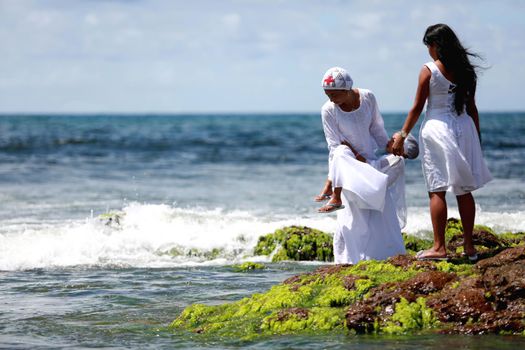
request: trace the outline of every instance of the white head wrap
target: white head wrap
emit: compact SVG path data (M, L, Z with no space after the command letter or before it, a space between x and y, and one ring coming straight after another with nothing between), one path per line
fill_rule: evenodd
M353 81L349 74L345 69L338 67L332 67L325 73L323 77L322 84L323 89L328 90L351 90L353 85Z

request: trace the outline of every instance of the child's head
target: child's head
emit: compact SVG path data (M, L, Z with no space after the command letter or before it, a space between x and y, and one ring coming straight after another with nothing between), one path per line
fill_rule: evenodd
M343 102L348 96L349 92L352 88L353 84L353 80L349 74L345 69L338 67L331 67L324 75L322 81L322 86L326 94L333 103L338 104Z
M324 75L322 81L322 86L324 90L351 90L353 85L353 81L351 77L348 72L344 69L339 67L333 67L328 69Z

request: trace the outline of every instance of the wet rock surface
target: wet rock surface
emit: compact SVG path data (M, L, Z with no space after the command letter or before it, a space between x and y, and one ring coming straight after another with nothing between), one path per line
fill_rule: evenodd
M260 237L254 250L255 255L267 255L272 256L272 261L294 260L297 261L333 261L333 257L332 236L324 232L304 226L289 226Z
M478 228L473 231L473 241L476 246L485 248L478 252L478 255L483 258L489 257L500 252L510 245L510 243L488 230ZM453 256L460 256L460 254L455 253L457 249L463 246L463 237L460 235L455 235L448 241L447 248L450 253L451 251Z
M291 277L262 294L257 294L234 303L212 306L196 304L189 307L172 323L172 328L213 335L242 337L240 331L248 338L271 334L293 334L312 331L334 332L339 334L368 333L416 333L427 332L473 334L508 334L525 335L525 235L508 233L503 237L494 234L489 228L477 227L474 240L481 259L475 264L460 256L462 244L462 228L459 220L449 220L447 238L450 261L419 261L411 254L394 256L385 261L365 261L355 265L329 265L320 267L310 272ZM280 237L295 236L287 247L304 245L307 240L300 240L296 230L310 234L312 231L294 227L292 231L281 230ZM410 244L416 248L429 243L425 240L413 239ZM261 242L267 242L274 238L266 236Z
M370 332L375 330L374 323L385 323L388 319L395 311L395 306L402 298L409 302L414 302L419 298L423 297L441 290L450 282L456 280L457 276L455 274L437 271L424 271L412 278L403 282L391 283L384 284L370 290L368 297L350 307L347 312L346 317L348 328L359 333L365 331ZM365 311L367 315L362 315Z
M507 265L517 261L521 261L525 260L525 244L514 248L508 249L492 257L480 261L475 265L479 270L483 271L491 267L497 267Z
M405 270L410 268L414 268L420 270L425 270L429 271L432 270L436 270L436 267L434 263L430 261L423 261L417 260L414 256L408 255L398 255L386 260L390 263L395 266L401 267Z
M502 332L519 333L525 331L525 246L507 249L493 257L486 260L481 260L476 265L476 270L482 273L463 279L459 285L454 288L449 288L429 299L428 305L435 310L441 321L453 323L444 332L453 333L476 334L498 333Z
M395 311L396 305L402 298L412 303L421 297L427 298L425 304L429 307L440 322L440 332L445 333L479 334L498 333L503 332L517 334L525 331L525 245L507 249L493 257L479 262L474 266L471 274L463 277L456 274L437 271L432 271L428 264L437 268L435 263L429 262L419 266L415 259L405 256L399 256L389 259L389 263L406 268L417 268L427 270L404 282L384 284L371 290L368 297L349 307L346 317L348 328L358 332L375 332L374 324L384 324Z
M440 293L429 298L428 305L437 312L438 318L444 322L455 322L464 324L470 321L477 322L482 314L493 310L491 304L485 295L485 291L477 278L468 278L459 285L455 287L448 288Z
M277 314L277 320L282 322L287 320L291 318L307 319L309 314L309 313L308 309L304 308L292 308L288 309L282 310Z

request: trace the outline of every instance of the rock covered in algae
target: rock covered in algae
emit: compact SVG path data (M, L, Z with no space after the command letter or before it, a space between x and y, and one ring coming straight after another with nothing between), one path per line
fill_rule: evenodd
M263 264L254 262L244 262L244 263L237 265L235 265L232 267L234 271L239 272L245 272L255 270L262 270L266 268L267 267Z
M101 214L96 218L101 222L102 222L107 226L114 228L119 228L123 219L125 215L125 213L120 211L112 211L105 213Z
M255 337L278 334L300 334L311 333L348 334L365 333L388 334L433 332L471 334L525 334L525 242L522 233L512 236L520 239L513 241L505 237L497 244L490 243L491 247L482 246L484 259L473 265L454 252L448 262L417 261L412 255L400 255L385 261L364 261L354 265L332 265L320 267L314 271L291 277L264 293L256 294L232 303L213 306L198 304L191 305L170 325L173 330L200 333L204 335L250 339ZM449 239L461 233L460 228Z
M482 225L475 225L473 232L473 240L481 258L492 256L507 248L521 244L524 244L525 233L521 232L515 233L510 232L497 234L489 227ZM456 258L462 257L463 249L463 229L461 221L455 218L448 218L447 223L445 238L449 256ZM417 237L403 233L403 238L407 252L412 255L421 250L432 248L433 241L431 236L425 237Z
M322 231L302 226L290 226L279 229L274 232L260 237L254 250L254 254L271 256L273 262L286 260L299 261L323 261L330 262L334 259L333 254L332 235ZM473 233L473 240L482 258L492 256L505 249L516 245L523 244L525 236L524 232L495 234L493 230L484 225L475 225ZM460 220L453 218L447 220L446 235L447 248L451 257L460 259L463 251L463 228ZM407 251L412 256L418 251L432 247L433 241L431 237L417 237L403 233L403 237Z
M287 260L306 261L333 261L332 235L315 229L302 226L290 226L279 229L274 232L260 237L254 250L254 255L272 255L272 262Z

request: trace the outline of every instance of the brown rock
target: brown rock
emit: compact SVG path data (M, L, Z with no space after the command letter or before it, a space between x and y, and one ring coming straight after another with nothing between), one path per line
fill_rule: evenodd
M359 302L351 306L351 308L347 311L346 318L346 322L347 326L350 330L354 330L356 333L360 334L372 332L374 328L374 319L377 314L375 310L371 306L366 304L367 303Z
M410 268L415 268L419 270L425 270L427 271L436 270L435 264L431 261L421 261L416 259L416 258L409 255L398 255L388 259L387 261L396 267L400 267L406 270Z
M496 235L488 231L482 230L474 230L473 235L473 241L475 245L483 246L489 248L497 248L504 247L508 246L508 242L500 238ZM453 251L459 246L463 245L463 236L459 235L454 235L448 243L447 248Z
M406 254L402 255L397 255L388 259L387 261L393 265L397 267L401 267L405 269L406 269L412 265L413 263L417 261L417 259L416 258Z
M448 333L471 334L477 335L504 332L510 332L515 334L523 332L525 330L525 326L523 322L523 312L508 311L498 312L491 311L493 312L486 312L482 314L478 322L474 324L456 324L445 332Z
M311 273L313 275L319 275L322 277L324 277L335 274L348 267L352 266L352 264L339 264L335 265L323 266L318 268Z
M496 300L496 301L502 308L506 308L507 302L517 299L525 299L525 264L521 261L516 261L511 264L487 269L482 277L482 281L485 287Z
M307 319L309 315L309 313L308 309L304 308L289 308L280 311L277 316L277 320L281 322L284 321L288 320L289 318L294 317L301 319Z
M479 270L483 271L490 267L496 267L500 266L507 265L516 261L521 261L525 260L525 246L517 246L519 247L509 248L505 250L493 257L482 260L477 263L476 266Z
M354 289L356 281L362 279L368 279L368 277L364 276L349 275L342 277L343 283L343 285L345 289L350 290Z
M410 302L414 302L418 297L423 296L440 291L448 283L456 279L456 275L448 273L435 271L425 271L404 282L396 282L386 283L371 289L369 292L369 297L349 307L346 316L347 325L349 329L353 329L358 333L368 332L373 330L374 320L378 318L381 319L391 316L394 311L394 305L403 298Z
M427 271L419 274L403 283L404 287L412 291L419 296L423 295L427 295L442 290L446 284L456 279L456 275L454 274L437 271Z
M427 299L427 305L436 311L437 317L444 322L455 322L463 324L469 321L477 321L483 313L493 311L492 307L485 295L485 291L477 277L472 277L465 280L456 288L448 288L443 290L438 294L431 296Z

